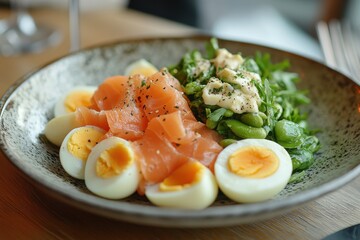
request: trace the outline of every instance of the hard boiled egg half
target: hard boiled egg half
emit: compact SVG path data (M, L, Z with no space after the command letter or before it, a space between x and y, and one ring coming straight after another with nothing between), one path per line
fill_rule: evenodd
M45 128L44 133L46 137L49 141L57 146L61 146L62 143L65 138L70 131L76 128L81 126L76 119L76 117L75 113L71 113L59 116L52 119L46 124Z
M146 60L144 59L140 59L136 61L127 66L127 67L124 72L126 74L124 75L130 76L136 74L141 74L147 77L152 75L158 71L156 67Z
M218 188L215 177L210 170L197 161L191 161L184 164L177 169L169 176L160 183L158 184L147 186L145 190L145 194L149 201L158 206L187 209L202 209L207 207L213 203L217 196Z
M89 155L92 149L100 140L104 136L105 132L104 130L94 126L82 126L74 129L69 132L64 139L61 145L59 153L61 165L68 174L75 178L80 179L84 179L85 166Z
M284 148L275 142L264 139L244 139L228 146L219 154L214 167L217 181L222 192L228 197L234 201L244 203L264 201L273 197L284 189L289 180L292 173L292 162L290 156Z
M97 88L98 87L92 86L77 86L64 94L57 102L54 109L54 113L55 117L70 113L75 112L76 108L80 106L84 106L87 107L91 105L91 99L93 95Z
M136 191L140 181L140 177L139 168L136 163L135 159L135 155L130 142L118 137L109 137L96 145L92 150L88 158L85 168L85 183L88 189L95 194L102 197L112 199L121 199L129 196Z

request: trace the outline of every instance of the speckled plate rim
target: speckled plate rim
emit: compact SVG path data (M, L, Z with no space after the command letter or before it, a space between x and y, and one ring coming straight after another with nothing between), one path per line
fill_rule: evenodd
M287 212L319 197L339 189L360 175L360 164L345 174L335 179L314 188L306 190L283 199L277 199L259 203L246 204L240 204L228 206L215 206L199 211L192 211L146 206L125 202L109 200L93 196L73 190L55 188L51 183L47 182L27 168L21 165L21 159L16 158L13 153L7 147L6 140L0 137L0 149L10 162L23 173L27 180L31 182L37 188L45 192L51 196L66 203L74 206L89 212L119 220L150 225L168 227L202 227L225 226L250 222L267 219L276 215ZM205 40L211 36L205 35L188 35L190 36L152 38L140 39L129 39L90 47L67 55L50 62L23 76L12 85L8 89L0 99L0 120L7 104L22 84L29 78L45 67L62 59L87 51L98 48L110 47L122 44L140 42L146 42L158 40ZM316 60L285 51L280 50L256 44L229 40L218 37L219 40L231 41L251 46L256 46L277 51L285 54L292 55L305 61L310 61L315 64L324 65ZM331 71L336 72L336 74L345 75L331 68L327 67ZM345 76L350 82L352 80Z

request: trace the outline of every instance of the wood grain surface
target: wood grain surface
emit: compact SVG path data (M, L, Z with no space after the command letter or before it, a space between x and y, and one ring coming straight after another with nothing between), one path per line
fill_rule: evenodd
M231 227L190 229L143 226L111 220L85 212L57 201L39 191L26 180L20 171L13 166L0 152L0 239L7 239L170 239L265 239L320 239L333 232L360 222L360 177L334 192L302 206L291 212L265 221ZM191 28L131 11L114 9L95 12L86 12L81 15L81 25L82 47L86 47L115 40L140 37L182 35L194 32ZM10 85L20 77L44 64L68 53L69 49L67 13L63 10L49 9L38 9L31 12L39 22L43 22L58 29L63 35L62 41L57 45L35 54L29 54L13 57L0 57L0 97ZM7 10L0 10L0 16L8 15Z

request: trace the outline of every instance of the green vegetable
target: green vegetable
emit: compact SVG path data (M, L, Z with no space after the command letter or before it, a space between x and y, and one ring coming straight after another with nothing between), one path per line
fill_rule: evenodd
M293 173L291 177L290 178L289 183L297 183L302 182L305 177L306 173L305 171L300 171L302 172L297 172Z
M303 146L302 144L301 148L313 153L319 150L320 147L318 138L314 136L307 136L304 141Z
M279 121L275 124L275 136L278 143L286 148L296 148L300 146L303 142L304 141L303 136L302 130L299 125L295 123L284 119Z
M306 150L300 149L294 149L296 150L289 151L290 156L291 156L293 167L293 171L298 171L307 169L312 165L314 160L313 155L312 153Z
M244 61L243 65L245 69L245 70L256 73L260 74L260 69L258 65L257 64L254 59L248 58Z
M206 86L199 83L200 82L194 81L196 82L192 82L186 85L184 89L185 94L190 95L192 95L198 92L199 92L203 91L201 90Z
M220 141L220 144L222 147L226 147L232 144L237 142L237 140L233 139L224 139Z
M254 127L255 127L259 128L263 126L264 122L263 123L263 118L257 113L246 113L241 115L239 120L247 125Z
M257 52L254 56L245 57L243 62L237 67L223 71L225 67L217 67L214 63L220 48L216 39L212 37L205 47L205 53L195 50L186 53L176 65L169 67L169 72L180 81L189 100L191 109L198 120L203 122L209 128L218 132L224 139L219 143L224 147L240 139L249 138L265 138L277 142L286 148L292 158L294 174L291 181L295 182L301 180L305 170L311 166L315 160L314 156L320 147L319 139L315 136L315 131L309 129L306 113L300 111L300 107L305 104L309 104L310 100L307 96L307 91L297 89L297 84L300 80L299 74L289 71L291 63L287 60L275 63L272 62L270 54ZM258 106L258 112L250 112L238 113L216 105L206 105L202 96L203 90L211 78L217 78L224 83L224 79L235 90L242 91L245 86L237 83L234 78L243 78L250 75L258 74L261 79L249 79L252 88L256 87L261 102ZM231 97L233 92L228 91L229 95L223 97Z
M228 109L227 108L224 114L224 117L232 117L234 114L235 113L230 110Z
M222 118L228 110L224 108L220 108L216 110L213 112L209 112L212 110L208 110L209 114L207 114L206 126L211 129L215 129L218 123Z
M249 126L237 120L232 119L230 120L226 120L225 122L226 124L236 136L237 136L244 139L249 138L264 139L266 136L266 131L262 128L258 128Z
M206 44L206 50L208 59L211 59L216 57L216 50L219 48L217 40L215 38L211 38L209 42L209 43Z
M275 115L276 109L274 101L274 99L271 87L269 81L265 78L262 85L258 84L254 84L256 85L259 92L259 94L262 99L262 105L259 107L263 109L259 110L264 113L267 117L266 118L265 124L269 130L269 132L271 132L275 125Z

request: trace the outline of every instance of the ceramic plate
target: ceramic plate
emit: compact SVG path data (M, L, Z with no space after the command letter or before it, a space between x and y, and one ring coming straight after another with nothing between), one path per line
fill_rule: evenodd
M140 58L147 59L158 67L175 64L186 51L194 49L204 50L204 45L208 41L207 37L188 37L184 38L151 39L121 42L85 50L62 58L21 79L8 90L0 102L0 144L1 148L10 161L16 166L37 186L58 199L82 209L114 219L143 224L162 226L189 227L221 226L245 223L266 219L288 211L302 204L337 189L350 181L360 174L360 87L343 75L317 62L289 53L256 45L224 40L219 41L221 47L225 47L232 52L240 52L245 56L252 55L257 51L270 53L274 61L289 59L292 65L292 70L300 74L302 81L299 85L299 89L308 89L312 104L305 108L310 113L309 118L310 128L323 130L318 134L322 147L316 156L315 164L307 171L304 182L289 185L272 200L253 204L237 204L220 195L212 207L199 211L189 211L161 208L152 205L146 199L135 194L124 200L109 200L97 197L87 190L83 181L73 179L66 174L60 165L57 148L49 144L43 134L44 127L53 116L53 108L56 101L63 93L77 85L98 85L108 76L122 74L128 64Z

